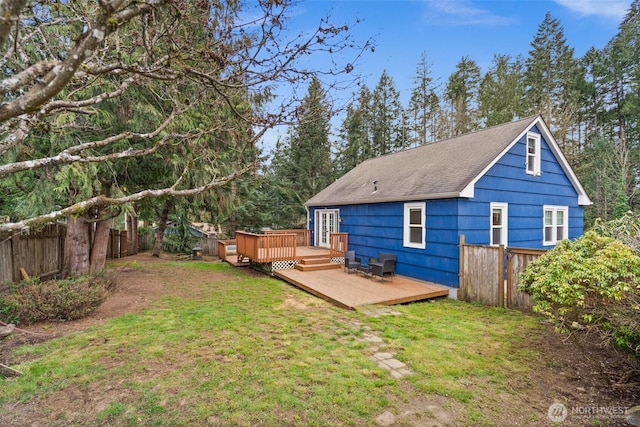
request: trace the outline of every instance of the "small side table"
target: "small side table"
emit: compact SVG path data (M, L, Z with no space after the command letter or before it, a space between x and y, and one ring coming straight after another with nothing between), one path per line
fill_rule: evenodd
M357 271L360 272L369 277L371 276L371 267L368 265L361 265L357 267Z

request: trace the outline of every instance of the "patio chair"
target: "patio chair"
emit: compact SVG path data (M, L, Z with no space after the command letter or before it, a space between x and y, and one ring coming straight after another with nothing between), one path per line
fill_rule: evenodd
M396 255L394 254L383 252L379 252L377 259L373 257L369 258L369 264L382 264L386 258L392 260L392 262L387 264L387 270L385 270L385 274L395 275L395 269Z
M390 258L386 258L380 263L371 263L369 264L371 271L371 276L379 276L384 282L384 275L389 273L389 275L393 274L394 268L395 260Z
M357 268L361 266L361 258L355 256L355 251L347 251L345 252L344 253L344 262L345 268L348 274L351 270L356 271L357 271Z

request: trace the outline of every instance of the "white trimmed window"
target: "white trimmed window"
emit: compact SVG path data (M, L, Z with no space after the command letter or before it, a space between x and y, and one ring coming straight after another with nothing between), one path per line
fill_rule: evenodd
M426 234L426 205L423 201L422 203L404 203L404 247L423 249L427 246L425 240Z
M535 133L527 133L526 140L526 173L533 175L540 175L541 171L540 135Z
M490 238L490 245L507 245L508 237L508 205L505 203L491 203Z
M568 238L568 207L564 206L550 206L544 205L544 220L543 241L543 245L554 245L564 239Z

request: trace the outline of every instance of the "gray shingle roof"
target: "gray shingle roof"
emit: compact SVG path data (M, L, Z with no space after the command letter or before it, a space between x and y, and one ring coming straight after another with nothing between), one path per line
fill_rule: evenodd
M460 197L462 192L470 184L508 148L537 122L542 120L540 116L535 116L422 146L364 161L306 202L306 206L340 205L384 202L389 201L414 200ZM378 189L374 192L374 180Z

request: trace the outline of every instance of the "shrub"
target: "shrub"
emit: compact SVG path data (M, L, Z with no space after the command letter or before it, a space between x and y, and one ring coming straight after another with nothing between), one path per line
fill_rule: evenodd
M615 344L631 351L636 357L640 359L640 258L631 247L614 238L600 235L594 231L590 231L575 241L565 240L536 260L530 263L525 272L521 274L521 289L533 296L534 310L548 316L563 329L567 330L571 328L598 332L607 343L612 340Z
M85 316L95 309L105 298L114 285L113 281L103 275L93 276L88 275L62 280L52 280L42 282L37 278L26 280L12 286L0 296L0 316L4 322L9 321L13 323L30 323L47 320L56 321L74 320Z

